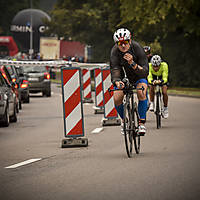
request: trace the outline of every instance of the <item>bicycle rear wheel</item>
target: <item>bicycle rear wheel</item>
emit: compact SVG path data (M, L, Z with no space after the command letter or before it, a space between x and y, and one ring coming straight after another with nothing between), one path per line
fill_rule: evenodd
M160 99L161 101L160 96L161 95L157 94L156 99L156 110L155 115L156 113L156 119L157 129L161 128L161 109L160 108L161 104Z
M130 97L126 96L126 101L124 105L124 132L125 144L126 150L128 157L132 157L132 153L133 139L133 128L132 119L131 106L130 102L128 98Z
M136 133L138 133L139 121L139 116L136 102L134 105L133 120L133 137L135 150L136 154L139 154L140 150L140 136Z

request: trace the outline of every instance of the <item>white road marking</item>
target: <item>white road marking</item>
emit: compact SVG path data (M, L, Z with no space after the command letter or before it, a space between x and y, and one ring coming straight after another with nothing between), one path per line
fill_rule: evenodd
M38 158L34 159L30 159L16 164L15 164L4 168L10 169L11 168L15 168L25 165L38 161L42 159L43 158Z
M98 133L102 131L103 129L103 127L99 128L97 128L92 131L92 133Z

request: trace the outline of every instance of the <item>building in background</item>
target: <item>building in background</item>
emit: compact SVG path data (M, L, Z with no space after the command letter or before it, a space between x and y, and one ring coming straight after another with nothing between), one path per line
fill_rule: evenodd
M40 40L40 58L43 59L56 59L60 58L60 41L53 37L41 37Z
M41 37L40 40L40 55L42 59L64 59L82 62L84 62L87 57L87 46L77 41L70 41L58 40L57 38L47 37Z

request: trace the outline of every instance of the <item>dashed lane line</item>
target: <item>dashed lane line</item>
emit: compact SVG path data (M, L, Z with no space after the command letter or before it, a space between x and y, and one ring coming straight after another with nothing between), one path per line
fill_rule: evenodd
M43 158L37 158L33 159L30 159L16 164L9 166L8 166L4 168L11 169L16 168L22 166L35 162L39 161Z
M97 128L92 131L92 133L98 133L102 131L103 129L103 127L99 128Z

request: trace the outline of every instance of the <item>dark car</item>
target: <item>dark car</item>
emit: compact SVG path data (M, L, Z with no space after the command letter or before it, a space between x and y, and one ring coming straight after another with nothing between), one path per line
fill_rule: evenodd
M51 86L50 75L48 71L45 66L24 66L23 69L24 69L24 73L27 75L29 83L29 89L30 93L33 93L42 92L43 96L51 97Z
M21 98L22 102L24 103L28 103L30 102L29 91L29 85L28 78L25 74L22 66L15 66L16 71L18 76L18 85L19 91Z
M19 107L19 109L22 109L22 100L21 95L22 97L21 93L20 84L19 76L17 72L16 67L13 65L5 65L5 66L8 71L10 75L12 80L10 80L16 84L16 87L18 91Z
M0 70L3 76L11 87L13 91L16 95L17 103L17 114L19 111L20 106L21 108L21 101L19 93L18 87L16 83L12 81L12 78L7 68L3 65L1 67L0 65Z
M17 120L17 100L16 96L11 87L11 86L6 80L3 75L1 71L0 72L0 126L9 126L10 121L12 122L16 122Z

